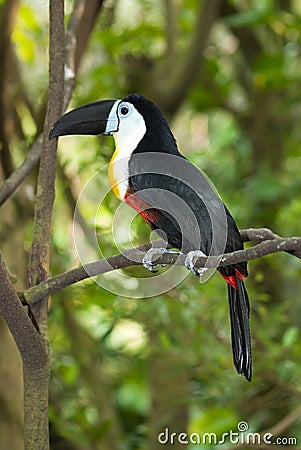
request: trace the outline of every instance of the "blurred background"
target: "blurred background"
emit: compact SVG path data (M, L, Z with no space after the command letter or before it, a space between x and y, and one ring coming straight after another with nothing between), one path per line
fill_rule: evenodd
M215 433L220 437L242 421L247 422L251 432L271 431L274 435L301 438L301 418L300 261L286 254L276 254L250 263L247 284L251 305L251 330L253 342L254 372L251 384L236 374L232 362L226 284L217 274L204 285L191 275L167 293L155 297L139 299L139 278L156 277L142 268L130 268L122 272L128 276L127 297L118 295L122 282L117 273L109 276L106 290L90 279L52 296L49 313L49 334L52 363L50 406L51 447L55 450L130 450L159 449L158 434L167 428L174 433ZM301 194L301 126L301 3L297 0L90 0L78 34L77 65L78 76L71 106L107 98L120 98L133 91L147 96L163 110L177 139L181 152L210 177L240 228L267 227L284 237L300 235ZM48 82L48 3L43 0L0 0L0 104L1 178L5 178L20 164L42 130L46 106ZM108 164L114 148L112 139L80 136L61 139L59 144L56 195L53 226L51 270L52 276L78 266L79 262L73 240L73 214L78 197L91 176ZM18 290L25 289L28 253L31 244L34 200L37 174L36 168L1 210L0 236L2 253L11 273L16 275ZM5 324L0 320L0 449L22 450L22 372L18 355ZM103 199L97 219L93 213L98 197L96 188L93 199L83 204L75 224L87 236L96 229L99 244L106 257L118 252L112 234L114 214L120 203L111 192ZM130 241L128 237L129 223L119 225L122 249L149 241L150 229L137 216L130 225ZM247 448L243 445L210 445L206 443L185 448ZM74 8L72 0L66 0L66 25ZM103 169L97 179L100 193L106 180ZM165 446L175 449L184 447L176 441Z

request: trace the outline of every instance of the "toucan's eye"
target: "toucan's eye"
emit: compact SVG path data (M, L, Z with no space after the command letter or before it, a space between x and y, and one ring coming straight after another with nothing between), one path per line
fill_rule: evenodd
M129 110L130 109L126 106L122 106L124 107L121 107L120 111L123 116L126 116L128 114Z

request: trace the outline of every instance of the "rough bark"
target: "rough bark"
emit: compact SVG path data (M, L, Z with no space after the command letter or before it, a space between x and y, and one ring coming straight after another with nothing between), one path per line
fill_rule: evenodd
M41 339L23 307L20 302L17 293L12 284L4 262L1 257L0 264L0 313L5 320L15 341L22 359L24 379L24 426L25 450L37 449L38 450L44 450L48 449L48 403L49 361L47 352Z

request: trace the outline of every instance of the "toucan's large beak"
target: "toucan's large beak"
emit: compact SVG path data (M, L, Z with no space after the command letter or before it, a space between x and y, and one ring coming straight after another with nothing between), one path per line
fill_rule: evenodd
M95 135L106 134L108 135L114 132L118 131L119 123L117 112L117 108L120 100L104 100L102 101L94 102L77 108L65 114L55 123L50 132L49 139L52 139L59 136L68 135L75 135L79 134L84 135Z

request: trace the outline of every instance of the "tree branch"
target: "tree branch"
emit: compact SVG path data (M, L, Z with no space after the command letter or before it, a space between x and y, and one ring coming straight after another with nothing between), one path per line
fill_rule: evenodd
M30 319L26 311L22 306L10 278L4 263L0 255L0 313L4 318L16 343L22 359L24 382L24 414L25 424L24 428L25 442L25 449L31 449L35 448L44 449L48 448L46 442L48 439L47 435L48 425L48 395L49 373L48 354L43 342Z
M75 84L77 70L79 66L84 50L88 40L87 27L83 33L82 29L82 25L85 15L91 15L92 2L85 0L78 0L71 15L66 38L66 65L67 69L65 75L64 111L66 109L70 101ZM42 150L42 135L40 135L32 146L23 162L3 183L0 189L0 206L14 193L38 163L40 159ZM99 10L103 2L99 0L95 0L95 10ZM88 29L90 35L95 24L95 15ZM80 53L76 50L80 42L81 48ZM85 34L83 38L80 35Z
M81 22L87 2L87 0L76 0L73 11L69 21L68 28L66 34L66 45L65 43L66 51L65 58L66 62L65 69L65 78L64 101L63 110L67 109L69 102L70 102L75 84L77 68L75 60L76 51L77 47L77 32L80 26Z
M21 304L16 291L15 290L4 262L0 254L0 283L1 287L0 292L0 313L4 318L12 334L22 358L23 364L26 368L34 373L43 368L46 361L46 355L44 347L40 338L35 329L24 308Z
M173 76L167 78L168 84L163 86L164 90L163 95L159 92L159 100L158 102L166 113L171 115L177 110L182 103L189 90L199 75L204 51L212 26L219 16L219 11L221 4L221 0L204 0L199 3L199 10L197 15L192 39L184 63L179 66L179 71L173 69ZM176 63L173 67L177 68Z
M0 26L0 151L0 157L4 174L8 177L14 170L10 147L10 139L13 133L13 110L10 95L10 73L12 46L11 45L11 37L16 19L18 10L20 5L20 0L10 0L3 3L0 10L1 15Z
M245 62L248 67L252 67L254 63L254 59L262 52L261 44L257 34L252 27L244 26L232 26L231 19L241 12L240 7L236 8L232 2L224 1L221 7L221 15L224 19L224 23L231 29L232 33L240 40L242 52L245 58Z
M42 146L42 135L40 135L32 146L23 162L21 164L3 183L0 190L0 206L12 195L29 174L38 163L40 159Z
M82 15L75 30L75 32L77 43L75 57L75 67L76 71L77 71L81 62L87 46L89 39L94 28L99 14L103 5L104 0L85 0L85 7Z
M166 57L168 64L168 69L172 69L172 64L174 60L175 51L176 35L176 6L172 0L164 0L165 14L165 23L166 45Z
M64 94L65 33L64 24L64 0L49 0L49 89L47 110L43 132L42 154L41 155L35 204L33 237L28 268L28 285L32 286L47 278L49 274L50 247L52 215L55 191L57 140L49 141L49 132L53 123L62 113ZM25 449L37 448L45 450L49 448L48 405L50 369L48 343L47 317L48 313L48 297L46 293L36 304L31 306L30 310L36 330L37 335L43 344L46 356L41 371L41 377L37 381L35 373L24 371L24 427Z
M275 234L273 231L267 228L253 229L255 228L248 228L250 229L241 230L240 232L243 242L254 241L261 242L265 240L269 240L282 239L279 235ZM290 250L283 250L285 251L300 259L301 259L301 251L298 249L295 250L294 249ZM293 239L295 238L290 238Z
M279 435L292 425L295 421L301 417L301 407L299 407L289 413L285 416L277 423L274 426L267 430L262 433L263 434L268 433L268 432L274 435Z
M56 161L57 149L57 140L49 141L49 134L52 124L61 116L63 109L64 87L65 38L64 23L64 2L61 0L57 2L50 0L50 33L49 56L49 89L48 104L43 133L43 141L38 180L35 208L33 239L30 255L28 274L28 285L32 286L47 278L49 273L49 261L50 257L49 246L51 234L52 214L55 192ZM35 305L32 311L41 333L47 335L47 295L39 305Z
M30 304L37 302L45 295L49 295L59 291L64 288L91 277L127 267L141 265L144 254L152 245L149 242L136 248L127 249L121 254L115 255L106 259L99 260L74 269L44 281L33 287L20 293L20 298ZM274 253L281 252L288 252L301 259L301 237L283 238L276 235L270 230L265 228L261 229L252 229L242 230L241 234L244 241L261 242L253 247L214 257L199 257L195 264L199 267L215 268L255 259ZM185 258L185 254L179 255L166 253L156 259L156 263L161 264L169 264L184 265ZM158 241L156 241L154 246L158 247Z

